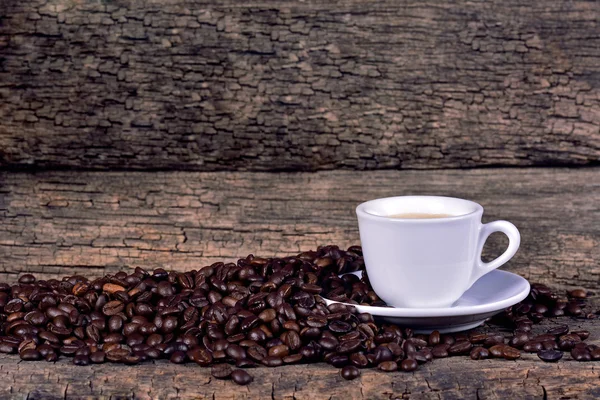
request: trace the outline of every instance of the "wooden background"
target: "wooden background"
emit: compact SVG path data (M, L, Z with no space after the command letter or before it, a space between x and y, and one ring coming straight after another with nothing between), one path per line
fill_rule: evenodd
M72 0L3 0L0 4L0 98L0 165L11 168L58 167L102 169L277 170L444 168L488 166L597 165L600 158L600 43L597 1L550 1L528 2L521 0L450 2L435 0L392 0L296 1Z
M594 1L499 1L381 0L299 1L101 0L0 0L0 281L14 282L26 270L46 279L71 274L97 276L139 266L189 270L220 260L233 261L250 253L265 256L287 256L325 244L353 245L359 242L354 206L367 199L391 195L432 194L465 197L485 206L484 222L502 218L512 221L522 233L521 250L504 268L560 289L582 286L597 293L600 287L600 5ZM110 364L76 369L65 359L56 364L20 363L12 356L0 356L0 370L7 374L0 392L5 398L333 398L416 399L597 398L599 373L595 364L578 364L567 358L557 364L543 364L532 354L517 362L442 360L404 375L364 371L360 380L342 383L334 368L294 366L256 372L254 385L241 389L228 382L213 382L207 369L152 363L127 369ZM484 252L490 258L502 251L508 241L499 234L491 237ZM590 342L600 344L600 330L595 319L568 322L591 331ZM546 329L561 321L552 320L535 329ZM598 309L600 297L590 300Z

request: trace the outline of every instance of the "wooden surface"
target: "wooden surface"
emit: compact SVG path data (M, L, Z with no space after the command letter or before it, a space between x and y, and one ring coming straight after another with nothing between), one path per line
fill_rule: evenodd
M18 273L33 272L46 278L75 273L96 276L136 266L191 270L221 260L234 261L251 253L263 256L290 255L326 244L348 246L360 243L354 208L362 201L385 196L413 194L441 194L472 199L485 206L484 222L502 218L512 222L521 230L522 240L520 251L504 268L521 274L530 280L555 285L583 285L590 288L600 288L600 168L580 169L496 169L433 171L327 171L316 173L184 172L84 172L0 173L0 280L14 281ZM508 240L497 233L489 241L487 253L493 255L504 249Z
M532 281L548 283L555 287L583 287L597 292L600 288L600 225L600 168L570 169L519 168L439 171L328 171L312 173L190 172L86 172L0 173L0 281L14 281L19 273L30 271L45 278L77 273L92 276L140 266L183 270L197 268L217 260L234 260L251 252L265 256L292 254L331 242L344 246L359 243L354 208L362 200L389 195L425 193L460 196L478 201L485 206L485 222L500 218L514 222L523 234L522 246L516 257L503 268L522 274ZM160 362L128 367L113 365L75 367L66 359L55 364L19 362L16 356L0 355L0 374L6 382L0 386L0 398L162 398L387 399L391 398L430 399L480 398L589 399L600 397L598 363L574 363L568 354L557 364L542 363L535 355L524 355L521 361L473 361L463 358L437 360L414 373L384 374L375 370L364 371L360 380L349 382L341 380L336 369L326 365L300 366L254 370L255 382L246 388L210 378L209 370L193 365L182 366ZM588 342L600 344L600 323L596 320L572 320L566 319L548 321L538 332L561 322L593 332ZM491 241L487 255L497 254L507 241L501 237ZM600 310L600 300L594 297L592 310Z
M322 169L439 168L468 166L597 164L600 157L600 9L595 1L489 1L449 2L437 0L382 1L348 0L331 2L158 0L77 1L69 0L2 0L0 10L0 165L11 167L49 167L226 170L307 170Z
M190 364L178 365L163 361L146 363L135 366L108 364L80 367L74 366L69 359L61 359L57 363L35 362L19 362L18 357L0 354L0 374L4 379L0 389L0 398L35 399L44 398L67 399L95 398L112 399L120 398L161 399L324 399L338 400L355 399L367 400L376 399L501 399L597 399L600 395L598 362L579 363L572 360L567 353L560 362L554 364L541 362L535 354L526 354L518 361L492 360L473 361L465 357L435 360L413 373L385 373L374 370L362 370L361 378L350 382L342 379L337 369L325 364L290 366L249 370L256 380L248 386L240 387L229 381L220 381L211 377L209 369ZM600 344L600 323L585 321L569 321L572 326L592 330L592 335L587 342ZM543 327L534 327L539 331L556 324L550 321Z

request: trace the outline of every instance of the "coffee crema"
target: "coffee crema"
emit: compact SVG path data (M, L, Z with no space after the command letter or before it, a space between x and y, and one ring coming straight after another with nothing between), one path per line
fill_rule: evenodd
M444 218L451 217L454 215L448 214L443 214L423 213L399 213L401 214L397 214L387 215L388 218L401 219L429 219Z

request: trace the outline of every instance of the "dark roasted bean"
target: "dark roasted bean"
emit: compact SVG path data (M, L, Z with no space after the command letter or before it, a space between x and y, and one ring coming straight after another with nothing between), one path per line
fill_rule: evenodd
M508 360L513 360L519 358L520 358L521 355L519 350L513 347L509 346L505 346L502 350L502 357L503 357Z
M253 380L252 376L245 371L240 369L235 369L237 370L232 371L230 375L231 375L231 378L236 384L241 385L247 385L253 381Z
M472 347L472 344L468 341L460 341L455 343L448 348L448 353L451 355L455 355L464 354L470 351Z
M93 363L101 363L105 362L105 353L102 351L95 351L97 352L92 352L90 355L90 361Z
M583 348L574 348L571 352L571 357L576 361L584 362L585 361L591 361L592 357L590 353L587 349Z
M433 357L437 358L441 358L448 357L449 355L448 350L450 346L449 344L438 344L432 349L432 353Z
M385 372L391 372L396 371L398 370L398 366L396 362L392 361L385 361L378 364L378 369Z
M357 367L353 366L346 366L341 369L340 374L344 379L348 380L352 380L358 378L360 375L360 371Z
M409 372L414 371L418 368L418 364L416 360L412 359L406 359L402 361L400 365L400 369L405 372Z
M37 350L33 349L28 349L19 353L20 358L25 361L35 361L41 359L41 355Z
M212 366L211 371L211 375L216 378L219 379L228 379L232 373L232 368L230 365L226 364L217 364Z
M569 328L568 325L560 325L558 326L547 330L547 333L551 335L563 335L569 332Z
M268 367L275 367L283 365L283 361L281 358L273 356L267 356L262 359L262 364Z
M568 294L570 297L575 298L582 299L587 297L587 294L585 290L583 289L576 289L569 291Z
M542 342L536 341L527 341L523 346L523 351L531 353L536 353L544 348Z
M470 358L474 360L486 359L490 356L489 350L484 347L474 347L470 352Z
M551 349L549 350L541 350L537 352L538 357L542 360L546 362L556 362L562 358L563 354L563 352L556 350Z

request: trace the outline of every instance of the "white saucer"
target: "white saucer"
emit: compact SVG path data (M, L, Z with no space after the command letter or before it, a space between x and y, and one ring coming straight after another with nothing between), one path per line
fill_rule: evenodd
M525 299L529 293L530 289L529 282L520 276L506 271L494 270L481 278L450 307L446 308L406 308L376 307L360 305L354 305L360 313L365 312L395 324L412 328L416 333L429 333L435 329L443 333L463 331L474 328L482 324L488 318ZM337 302L325 298L327 305ZM362 276L362 272L355 272L358 277Z

